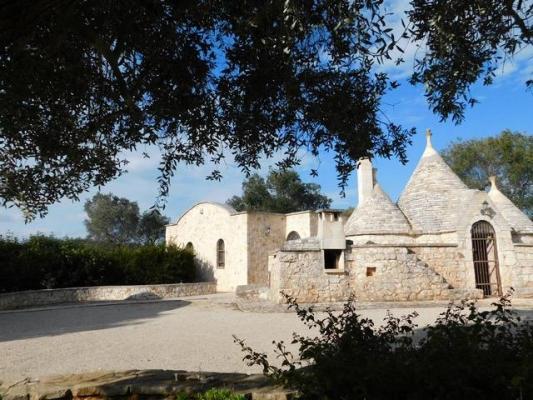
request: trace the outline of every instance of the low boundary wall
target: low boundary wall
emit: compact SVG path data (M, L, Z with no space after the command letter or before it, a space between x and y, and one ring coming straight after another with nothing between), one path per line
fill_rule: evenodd
M199 282L197 283L189 283L146 285L116 286L103 286L68 288L50 289L4 293L0 293L0 310L5 310L30 307L67 303L80 303L98 301L145 300L150 300L190 296L212 294L216 293L216 282Z

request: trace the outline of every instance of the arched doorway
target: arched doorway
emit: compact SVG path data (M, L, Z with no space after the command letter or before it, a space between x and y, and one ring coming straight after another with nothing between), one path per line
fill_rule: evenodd
M289 241L297 240L300 239L300 235L295 231L291 231L288 235L286 240Z
M188 242L185 247L185 249L193 253L194 253L194 244L193 246L192 242Z
M479 221L474 223L471 229L471 235L476 288L482 289L485 296L494 296L502 294L497 251L495 232L491 224L485 221Z

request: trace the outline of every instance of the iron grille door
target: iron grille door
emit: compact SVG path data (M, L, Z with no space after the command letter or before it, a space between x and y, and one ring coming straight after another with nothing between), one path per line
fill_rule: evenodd
M471 234L472 242L473 260L476 284L476 288L482 289L485 296L501 295L501 287L495 235L492 225L485 221L478 221L472 227Z

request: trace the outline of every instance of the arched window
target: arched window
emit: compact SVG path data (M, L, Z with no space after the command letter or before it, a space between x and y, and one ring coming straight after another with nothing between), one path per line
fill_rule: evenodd
M185 247L185 249L191 252L194 252L194 247L192 243L193 242L188 242Z
M217 243L217 257L216 262L217 268L225 268L225 245L223 240L219 239Z
M300 235L295 231L291 231L288 235L286 240L289 241L296 240L300 239Z

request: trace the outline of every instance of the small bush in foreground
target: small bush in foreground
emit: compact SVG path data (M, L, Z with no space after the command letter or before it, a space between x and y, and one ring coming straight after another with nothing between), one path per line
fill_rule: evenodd
M211 389L206 392L194 395L180 394L176 397L176 400L245 400L245 397L241 395L238 395L228 390L224 389Z
M319 333L317 337L306 337L294 334L292 343L300 345L297 358L287 350L283 342L274 342L276 354L281 360L281 367L272 366L266 354L256 352L245 344L243 340L235 338L245 353L244 361L250 366L260 366L266 374L277 382L297 390L304 400L409 399L533 399L533 325L522 321L511 309L510 293L494 303L490 311L480 311L474 301L463 301L459 304L451 304L438 318L434 324L416 332L415 313L398 318L389 313L382 326L376 327L373 321L357 314L353 299L347 302L340 314L328 311L324 318L318 318L312 309L301 308L293 298L287 297L289 308L293 308L304 324ZM420 340L414 340L415 332L420 333Z
M118 285L151 284L190 282L195 279L194 255L190 251L173 246L157 245L108 245L77 239L60 239L44 236L33 236L25 241L0 237L0 292L83 286Z

